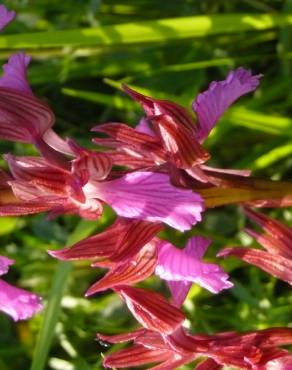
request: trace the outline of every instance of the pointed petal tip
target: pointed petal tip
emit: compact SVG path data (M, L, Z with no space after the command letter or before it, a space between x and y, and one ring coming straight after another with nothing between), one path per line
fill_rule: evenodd
M128 94L128 95L132 96L133 93L134 95L135 91L126 84L122 83L121 86L122 90Z
M145 103L150 103L151 100L152 99L147 96L141 93L140 93L132 88L125 84L121 84L121 89L134 100L142 104Z
M97 283L95 283L91 286L90 286L84 294L85 297L87 298L93 295L102 291L104 289L100 289L96 288Z
M1 4L0 7L0 30L1 30L7 26L16 16L16 12L14 11L9 11L6 7L5 5Z
M16 262L14 260L4 256L0 256L0 275L3 275L7 273L11 265L12 265Z
M221 257L225 258L225 257L229 256L229 255L231 252L233 248L225 248L221 250L216 254L216 257Z
M66 259L63 255L63 250L47 250L47 253L51 256L60 260L66 260Z
M90 128L90 132L97 132L99 128L99 125L98 125L94 126L95 127ZM92 140L94 140L93 138Z

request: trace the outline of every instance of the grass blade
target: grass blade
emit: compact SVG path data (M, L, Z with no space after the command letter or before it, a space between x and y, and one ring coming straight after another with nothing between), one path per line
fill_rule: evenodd
M73 267L73 264L69 262L59 261L57 264L57 268L53 278L52 285L47 305L45 311L41 328L38 338L32 363L31 370L40 370L44 369L51 344L54 334L56 325L58 321L59 315L61 308L61 303L64 291L65 291L68 280L68 278ZM68 246L73 244L90 234L97 226L96 222L92 222L81 220L74 232L70 236L67 243Z
M141 44L153 42L163 42L191 38L199 38L211 35L224 34L232 34L250 31L262 31L269 30L292 24L292 15L288 14L221 14L223 15L181 17L129 23L88 28L59 31L54 31L6 35L0 36L0 48L12 49L27 48L63 48L67 46L115 46L123 44Z

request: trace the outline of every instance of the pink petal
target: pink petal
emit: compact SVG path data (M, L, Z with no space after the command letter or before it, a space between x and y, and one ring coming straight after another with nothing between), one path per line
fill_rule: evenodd
M20 92L25 93L32 95L32 91L27 80L27 68L30 62L31 57L27 55L22 52L18 52L11 55L8 61L8 63L3 65L3 74L0 78L0 88L8 88L13 89Z
M139 122L137 126L136 125L135 130L139 132L144 133L151 136L156 136L154 132L150 126L150 122L149 121L146 117L142 117Z
M189 175L196 180L197 180L200 182L205 183L209 182L209 178L202 169L203 165L196 165L190 168L186 169L187 174Z
M1 30L9 23L15 18L16 14L14 11L8 11L8 10L5 6L1 4L0 7L0 30Z
M217 293L224 289L230 288L233 284L228 281L228 276L218 265L205 263L200 261L201 256L205 251L210 241L201 237L193 237L189 243L186 250L181 250L166 242L161 242L158 249L158 264L156 268L156 274L160 276L163 279L173 281L194 282L207 289L213 293ZM193 247L198 246L198 251Z
M199 236L196 236L189 239L186 246L184 250L187 255L194 258L199 259L203 258L203 257L212 241L212 240Z
M225 80L219 82L215 81L210 84L208 90L198 95L197 99L193 103L193 109L196 114L198 119L197 126L197 139L202 142L206 139L212 129L228 107L241 96L255 90L258 86L261 75L252 75L250 71L240 67L238 69L230 72Z
M147 172L134 172L126 175L119 179L101 183L94 182L85 186L84 190L89 197L96 197L108 203L120 216L151 221L159 221L167 224L182 231L190 229L195 224L201 220L201 214L204 210L203 203L201 196L189 190L182 190L171 185L168 176L164 174Z
M287 355L289 356L285 356L278 359L275 359L266 363L265 367L261 368L267 370L292 370L292 355Z
M211 167L206 165L202 165L201 167L202 169L212 173L213 171L216 175L217 173L221 174L234 175L238 176L249 177L250 176L252 171L250 170L244 170L230 169Z
M171 281L171 280L167 282L167 284L171 293L172 301L173 304L177 307L181 307L185 300L187 296L192 285L192 282L180 281Z
M167 283L171 292L172 298L173 303L178 307L179 307L183 304L192 285L192 282L184 281L168 281ZM203 258L204 254L212 241L199 236L190 238L184 250L184 252L192 258L193 257L199 259Z
M0 280L0 310L1 310L11 316L15 321L27 319L42 309L41 298L34 294L25 290L17 288L9 284L2 280Z
M57 133L50 128L44 133L43 138L43 140L51 147L57 151L60 152L64 154L73 155L73 152L70 146L67 141L63 140Z
M9 269L9 268L14 262L13 260L3 256L0 256L0 275L3 275L7 273Z

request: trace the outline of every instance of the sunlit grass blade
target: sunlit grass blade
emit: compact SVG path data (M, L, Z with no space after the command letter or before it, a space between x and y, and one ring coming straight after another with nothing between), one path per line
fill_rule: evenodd
M280 135L287 136L291 137L292 133L292 119L287 117L279 116L273 116L259 112L250 110L246 108L242 107L236 107L238 108L233 108L226 114L225 118L233 124L243 126L252 129L276 135Z
M257 60L264 55L250 55L242 57L238 57L221 58L197 61L192 63L176 64L167 65L160 68L154 66L159 62L155 60L149 60L147 53L143 53L143 61L137 57L132 53L128 53L124 55L120 53L112 53L110 56L102 54L97 58L86 60L71 60L66 63L62 60L58 60L53 63L33 65L29 70L29 81L33 84L53 83L88 77L103 76L115 76L123 74L136 74L131 76L131 81L139 77L147 77L156 75L167 72L173 72L173 73L213 67L228 66L233 68L237 65L246 63ZM275 58L277 54L265 54L265 59Z
M221 14L223 15L181 17L137 22L80 29L31 33L26 33L11 35L4 35L0 37L0 48L16 49L23 48L63 48L67 46L110 46L115 46L123 44L141 44L153 42L164 42L174 40L193 38L202 38L210 35L225 34L233 34L250 31L262 31L274 29L283 26L292 24L292 15L274 14Z
M254 169L262 169L267 167L280 160L292 155L292 143L288 143L281 146L279 146L268 152L257 158L254 163L253 166Z
M67 88L63 88L62 91L63 94L76 98L82 99L96 103L104 105L117 109L138 109L138 105L134 103L129 99L127 97L123 97L115 95L109 95L101 93L81 90L71 89Z

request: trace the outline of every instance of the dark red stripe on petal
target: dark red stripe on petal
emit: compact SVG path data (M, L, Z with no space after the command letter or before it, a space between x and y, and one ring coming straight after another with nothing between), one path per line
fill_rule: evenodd
M144 280L149 277L153 273L156 266L157 257L156 254L156 249L154 245L147 244L134 259L127 262L118 264L113 268L101 279L89 288L85 295L88 296L94 294L100 291L115 287L121 285L132 285L139 282Z
M171 101L166 100L156 99L144 95L132 89L126 85L123 86L124 91L135 100L141 104L147 115L150 119L157 115L167 115L171 116L174 121L178 124L182 126L186 129L191 133L195 131L195 120L193 116L183 107Z
M0 88L0 110L1 114L0 123L0 137L7 140L26 142L32 143L34 139L38 135L40 136L49 128L54 124L54 116L49 107L38 99L30 95L6 88Z
M289 227L261 213L252 210L248 208L245 208L245 212L248 217L262 227L267 234L257 235L259 236L255 239L269 251L276 254L280 254L287 258L292 258L292 228Z
M117 245L116 251L109 257L113 261L118 261L125 260L132 257L141 250L141 248L152 240L162 229L163 225L159 223L151 223L146 221L134 220L124 220L125 226L124 232Z
M113 261L117 261L132 257L160 231L163 225L136 220L127 220L119 219L105 231L96 235L85 239L69 248L57 251L51 251L50 253L54 256L60 259L72 260L77 259L93 259L103 257L109 257Z
M104 364L105 367L116 368L126 368L143 365L151 363L159 362L167 360L171 354L169 351L157 350L149 349L144 347L140 345L133 345L132 347L125 349L109 355L105 357Z
M256 266L268 273L278 278L287 282L292 285L292 261L286 258L279 255L275 256L270 253L256 249L241 247L236 248L226 248L221 251L217 256L226 257L233 256L238 258L248 263Z
M90 259L94 259L102 257L108 257L113 254L115 250L117 245L122 237L125 230L125 224L121 220L117 220L114 224L104 231L96 235L86 238L70 247L66 248L56 251L50 251L49 253L58 259L69 260Z
M164 157L164 154L162 149L161 144L158 139L154 137L140 132L124 124L120 123L110 123L96 126L93 130L97 132L105 133L116 140L120 142L128 145L134 149L138 150L149 155L152 153L157 156Z
M19 202L19 203L0 205L0 216L11 216L26 215L39 213L47 211L51 209L53 205L42 203L44 202L26 202L28 203L23 202Z
M148 348L159 349L169 350L173 351L172 349L164 339L164 336L157 332L149 330L144 330L144 332L143 332L135 338L135 343L140 344Z
M103 180L107 177L112 167L112 163L111 158L104 153L95 153L97 152L87 150L81 147L72 140L70 140L69 144L72 150L77 157L78 158L72 161L72 170L73 174L78 176L81 180L84 185L87 182L89 178L96 181Z
M68 177L68 173L61 169L51 165L45 159L37 157L24 157L26 156L17 157L9 154L9 155L4 156L9 165L10 170L15 179L33 183L35 185L50 193L55 193L60 194L66 193L65 188Z
M198 164L203 163L209 159L209 154L199 143L196 139L194 135L188 131L185 127L176 123L171 116L163 115L159 116L156 116L152 118L153 123L159 132L162 141L165 149L168 153L171 161L179 168L190 168Z
M136 153L132 152L122 153L124 152L114 152L110 151L112 152L107 152L107 154L115 165L124 166L128 167L132 169L142 169L156 165L154 159L145 157L145 156L140 155L136 155Z
M177 308L168 303L168 301L162 296L160 294L143 289L124 286L115 289L125 300L129 309L138 321L145 327L151 330L157 331L162 334L170 334L180 325L184 319L183 313Z

